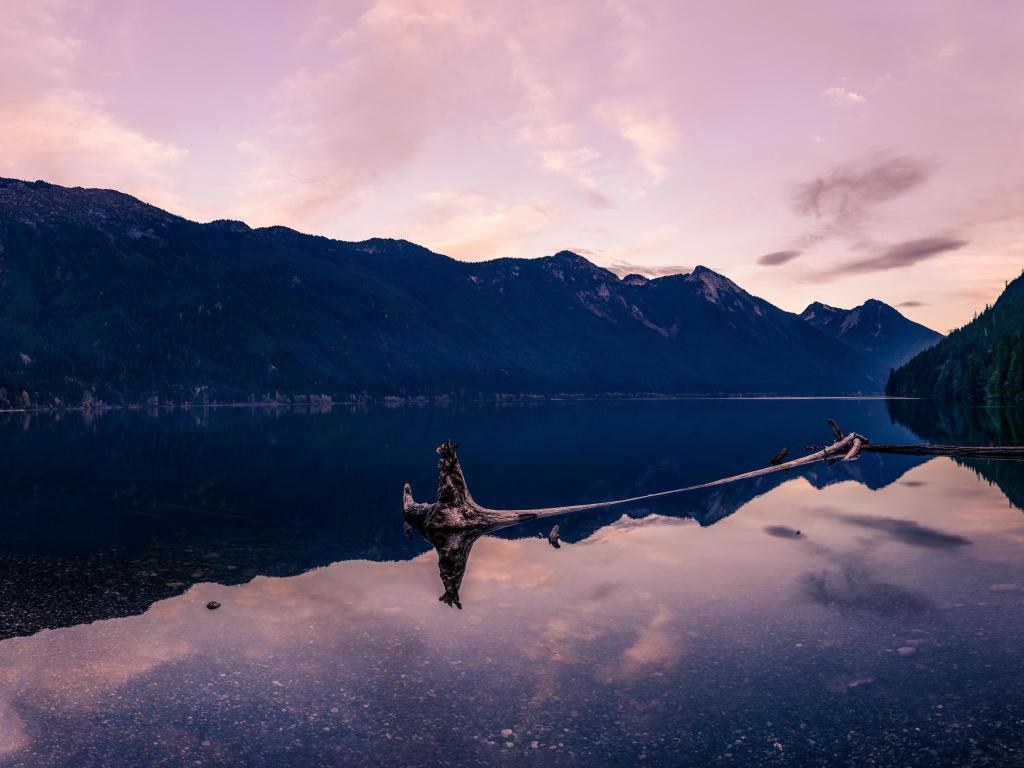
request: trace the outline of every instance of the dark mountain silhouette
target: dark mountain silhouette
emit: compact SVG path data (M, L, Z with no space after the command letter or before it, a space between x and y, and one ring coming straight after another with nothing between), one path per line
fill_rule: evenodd
M893 371L887 385L887 394L909 396L927 396L970 402L989 400L1015 400L1024 395L1024 273L1009 284L993 306L987 308L968 324L952 332L939 343L918 355L903 366Z
M622 279L569 251L543 258L462 263L402 240L335 241L279 227L252 229L239 221L191 222L117 192L0 179L0 404L67 404L241 400L312 393L335 396L654 393L677 394L821 394L879 392L884 385L877 366L860 353L708 269L650 280Z
M829 306L819 302L812 303L801 313L801 317L815 327L866 356L879 366L883 376L887 376L889 371L903 364L923 350L934 345L942 338L940 334L907 318L891 306L871 298L860 306L848 310Z

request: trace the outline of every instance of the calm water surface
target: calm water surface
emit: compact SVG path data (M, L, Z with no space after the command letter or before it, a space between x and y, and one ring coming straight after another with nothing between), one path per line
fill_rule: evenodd
M1020 443L1024 430L1016 410L951 410L903 401L764 401L601 402L296 413L242 411L10 417L0 431L0 766L671 765L1024 765L1024 521L1022 464L864 455L859 462L815 467L627 508L585 513L483 536L470 551L458 610L442 603L437 555L423 540L403 536L399 497L407 479L423 501L433 496L437 443L455 437L469 487L485 506L521 508L618 498L690 484L762 466L783 445L799 457L807 444L828 442L827 416L880 442ZM556 550L540 537L556 521L564 544Z

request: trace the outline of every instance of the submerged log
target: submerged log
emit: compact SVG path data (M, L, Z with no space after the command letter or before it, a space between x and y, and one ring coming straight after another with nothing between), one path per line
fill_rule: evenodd
M415 502L410 483L405 484L403 494L403 511L406 522L421 533L428 530L445 531L476 530L484 532L540 518L593 509L630 504L659 497L707 488L787 470L824 460L841 459L853 453L849 460L856 458L856 452L851 451L856 442L861 450L870 443L868 439L854 432L815 452L793 460L752 471L696 485L621 499L555 507L513 510L491 509L478 504L469 492L457 455L458 444L449 440L437 448L440 457L437 501L433 503Z
M476 503L469 492L457 455L458 444L448 440L437 448L439 475L437 502L430 504L416 502L413 498L410 483L405 483L403 495L403 509L406 522L418 530L431 529L442 530L491 529L528 521L540 516L533 510L494 510L485 508Z
M862 452L869 452L902 455L914 455L947 456L962 458L1010 459L1024 459L1024 446L960 446L925 444L921 445L902 445L873 444L862 446Z
M486 508L476 502L470 493L457 456L458 444L449 440L437 448L439 476L436 503L415 502L410 483L405 484L403 494L403 512L406 525L420 532L438 551L441 577L446 592L438 600L461 609L459 592L471 548L480 535L502 528L540 518L587 510L630 504L670 495L718 486L824 461L831 463L855 460L864 452L910 455L951 456L961 458L1024 459L1024 446L877 445L855 432L844 434L835 421L829 418L828 422L836 438L834 442L807 455L787 462L780 461L786 455L782 450L773 458L771 466L699 484L622 499L539 509L503 510ZM547 537L553 547L560 546L557 524Z
M477 503L470 493L457 456L458 444L448 440L437 449L439 474L437 501L433 503L415 502L410 484L404 484L403 509L406 522L416 530L491 530L540 518L580 511L629 504L669 495L707 488L788 470L822 461L854 461L864 452L915 455L925 455L985 458L1024 458L1024 446L1006 446L885 445L873 443L866 437L855 432L845 434L833 419L827 420L836 437L834 442L802 457L785 462L775 462L785 454L781 451L774 457L771 466L695 485L621 499L545 508L504 510L487 508Z

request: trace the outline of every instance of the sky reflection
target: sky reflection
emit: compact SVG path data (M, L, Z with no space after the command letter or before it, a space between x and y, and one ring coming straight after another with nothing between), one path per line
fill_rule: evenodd
M991 705L1003 714L974 726L995 744L1021 721L1022 705L1009 691L1022 674L1016 650L1024 601L1024 520L1000 491L949 459L938 458L911 469L900 482L875 491L853 481L817 488L795 476L713 526L657 515L620 519L557 551L540 539L482 537L473 548L462 589L463 612L439 604L436 554L429 552L405 562L345 561L289 578L259 577L240 587L198 583L182 595L155 603L145 614L0 641L0 761L9 766L181 764L311 765L338 760L347 764L488 762L502 751L542 752L549 764L671 762L674 757L742 764L779 752L800 761L851 750L834 739L859 729L859 753L934 748L949 757L969 744L934 718L978 717ZM918 732L902 733L880 715L848 712L850 695L872 710L883 704Z

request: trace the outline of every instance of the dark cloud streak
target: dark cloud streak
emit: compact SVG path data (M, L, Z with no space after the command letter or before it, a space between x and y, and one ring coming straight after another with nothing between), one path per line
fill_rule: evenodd
M779 266L795 259L801 255L803 251L797 250L784 250L765 254L758 258L757 263L764 266Z
M839 265L831 272L835 275L867 273L909 267L919 262L934 258L940 255L964 247L968 241L947 237L929 237L904 242L888 247L876 256L844 263Z
M818 235L822 237L834 234L852 234L862 225L874 207L903 195L926 182L937 168L937 163L931 159L908 155L896 155L889 152L877 152L861 160L835 167L830 172L793 187L792 208L799 216L812 217L825 223L826 231Z
M825 282L844 275L867 274L909 267L921 262L935 258L943 254L959 249L968 244L968 241L948 236L934 236L899 243L883 249L872 256L842 263L828 270L807 274L804 279L811 282Z
M931 610L934 606L926 596L898 585L877 579L864 564L857 563L847 563L837 570L827 570L816 573L806 573L800 578L801 589L805 597L816 604L844 612L861 612L872 613L886 619L916 615Z
M971 541L961 536L919 524L915 521L886 517L876 517L865 515L837 515L838 518L848 524L875 530L885 533L893 539L902 543L927 548L950 548L970 545Z

